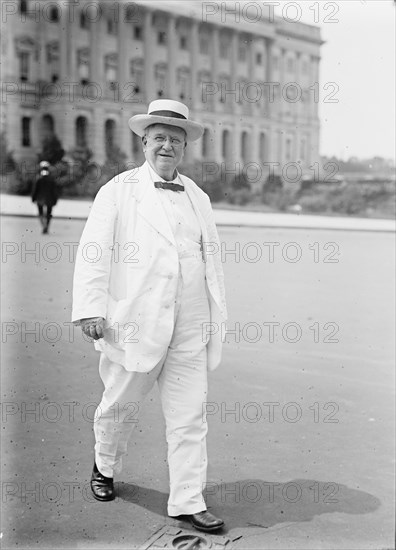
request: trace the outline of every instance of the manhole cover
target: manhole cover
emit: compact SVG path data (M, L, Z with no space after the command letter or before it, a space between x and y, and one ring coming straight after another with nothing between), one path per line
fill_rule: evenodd
M206 538L200 535L196 536L195 534L182 534L174 537L171 541L172 548L179 550L200 550L211 547L210 541Z
M172 526L164 526L151 537L146 542L141 548L141 550L228 550L232 550L230 538L222 536L210 535L189 531Z

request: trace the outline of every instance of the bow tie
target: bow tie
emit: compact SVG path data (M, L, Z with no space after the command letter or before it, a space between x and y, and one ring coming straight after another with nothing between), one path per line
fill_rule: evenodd
M175 191L183 191L185 190L184 186L174 183L170 182L156 181L154 184L155 188L160 188Z

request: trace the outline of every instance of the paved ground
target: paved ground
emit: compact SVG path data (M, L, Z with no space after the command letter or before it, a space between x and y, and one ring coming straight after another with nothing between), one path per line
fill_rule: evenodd
M223 251L236 249L235 255L224 255L230 317L229 328L237 331L228 335L222 366L211 375L208 491L207 502L213 512L223 516L228 527L223 534L235 541L232 548L267 549L389 549L394 547L394 368L394 233L326 231L300 229L220 227ZM37 219L22 217L3 218L3 345L2 390L3 424L2 491L4 548L138 548L163 525L185 526L165 516L168 487L164 427L156 388L148 398L133 437L122 475L117 479L119 495L114 503L93 503L87 486L93 459L92 414L102 389L97 372L97 353L69 324L74 245L82 231L82 220L53 220L53 234L41 236Z
M293 228L302 229L309 228L336 230L383 231L396 231L396 220L386 219L377 219L312 215L300 215L285 213L252 212L244 210L228 210L215 208L216 223L223 226L272 227ZM31 202L30 197L25 197L13 195L0 194L0 212L7 215L30 216L37 216L37 206ZM86 219L90 211L91 201L81 200L60 199L54 210L54 216L69 219Z

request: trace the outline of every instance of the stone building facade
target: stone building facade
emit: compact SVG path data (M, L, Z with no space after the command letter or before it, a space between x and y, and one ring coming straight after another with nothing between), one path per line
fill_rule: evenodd
M11 0L2 4L2 125L9 149L17 160L36 157L44 136L57 135L66 151L87 144L94 153L93 161L104 163L108 147L119 146L131 161L141 160L140 139L129 130L126 120L134 114L146 112L149 101L160 97L178 99L189 105L192 118L202 123L206 129L203 139L187 148L187 162L197 159L240 165L298 162L305 172L319 157L318 87L321 38L319 28L280 17L272 17L262 2L218 3L213 2L148 0L135 2L102 0Z

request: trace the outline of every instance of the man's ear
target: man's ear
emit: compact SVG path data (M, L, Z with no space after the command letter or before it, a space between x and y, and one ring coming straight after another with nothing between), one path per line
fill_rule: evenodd
M147 136L145 135L141 137L142 141L142 145L145 146L146 146L147 142Z

